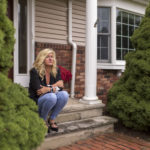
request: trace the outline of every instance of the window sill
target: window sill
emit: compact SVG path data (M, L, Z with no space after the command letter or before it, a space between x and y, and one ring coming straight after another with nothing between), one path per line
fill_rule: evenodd
M125 69L125 62L123 61L122 63L118 63L117 65L117 61L115 64L109 63L97 63L97 69L111 70L122 70L122 73Z

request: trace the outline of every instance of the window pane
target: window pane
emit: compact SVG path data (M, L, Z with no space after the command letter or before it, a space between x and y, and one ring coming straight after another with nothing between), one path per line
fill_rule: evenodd
M117 10L117 22L121 22L121 11L119 10Z
M103 35L102 37L101 35L101 47L108 47L108 36L107 35Z
M107 22L101 22L99 27L98 30L99 33L109 33L109 23Z
M109 45L108 40L109 36L107 35L98 35L98 53L97 51L98 55L97 53L98 60L99 59L107 60L108 58L108 53Z
M123 36L128 36L128 25L124 25L123 23L122 28L123 35L122 33Z
M122 22L128 24L128 14L124 12L122 12Z
M134 26L129 26L129 36L132 36L134 32Z
M124 37L122 39L122 48L128 48L128 38Z
M98 8L98 33L110 33L110 8Z
M117 36L117 48L121 48L121 37Z
M109 10L108 12L109 8L100 8L99 11L100 14L99 15L102 21L103 20L109 20Z
M121 49L117 49L117 60L122 60L121 57Z
M108 48L101 48L101 59L106 60L108 59Z
M119 23L117 23L117 35L121 35L121 24Z
M19 0L18 3L18 17L19 15L18 19L19 35L18 34L19 39L18 43L20 44L18 46L19 50L19 59L18 57L19 63L19 73L27 73L27 0Z
M129 23L130 25L134 25L134 15L133 14L129 14Z
M97 40L97 46L100 47L102 46L100 44L102 43L100 42L101 38L100 35L98 35Z
M140 20L140 16L135 16L135 25L139 26L140 22L141 18Z
M100 48L98 48L97 51L97 59L100 60Z

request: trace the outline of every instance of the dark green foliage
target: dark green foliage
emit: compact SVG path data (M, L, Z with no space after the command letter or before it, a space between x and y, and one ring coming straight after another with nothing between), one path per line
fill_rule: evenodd
M12 81L7 78L7 74L9 69L12 65L12 55L14 44L14 29L11 22L6 15L6 0L0 0L0 150L30 150L37 147L42 141L44 139L46 131L45 124L43 120L38 116L37 107L34 101L32 100L28 97L28 93L26 89L17 84L12 83Z
M133 37L132 35L132 40L137 50L133 52L126 55L125 59L126 61L126 67L125 71L120 79L113 86L110 90L108 94L108 100L107 109L111 115L112 115L116 117L127 127L133 128L137 130L149 130L150 128L150 5L149 5L146 10L146 14L142 21L142 22L139 28L135 31Z
M12 23L6 15L7 11L7 1L5 0L0 0L0 72L1 72L7 75L8 74L8 70L12 67L12 54L14 46L15 39L14 38L14 30L13 25Z
M150 33L150 3L146 10L145 15L145 16L142 20L141 25L140 23L140 28L139 28L136 30L135 31L131 39L133 44L135 48L141 50L145 50L150 48L150 35L149 37Z
M30 150L36 147L40 144L44 137L46 132L45 125L42 119L39 118L37 111L37 107L34 101L29 98L28 99L28 95L27 90L20 86L16 84L13 84L7 77L0 73L0 125L0 149L3 150Z

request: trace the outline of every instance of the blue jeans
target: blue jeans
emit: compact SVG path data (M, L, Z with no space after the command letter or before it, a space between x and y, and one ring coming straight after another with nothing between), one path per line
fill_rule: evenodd
M50 118L52 120L54 120L57 116L59 113L63 108L67 102L68 100L69 95L68 94L66 91L60 91L56 93L47 93L43 95L38 98L38 105L39 113L40 117L44 119L46 121L48 115L50 111L52 112Z

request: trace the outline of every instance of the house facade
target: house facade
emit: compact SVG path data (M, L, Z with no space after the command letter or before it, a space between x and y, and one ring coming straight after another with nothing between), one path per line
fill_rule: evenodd
M27 87L29 83L29 71L39 51L45 48L52 48L55 50L57 57L57 64L62 66L71 71L73 76L71 83L67 83L66 87L72 97L80 98L85 100L92 99L94 100L101 99L105 104L107 100L107 93L115 81L118 80L125 68L125 64L124 57L126 53L134 50L130 38L135 30L139 25L141 20L144 15L148 0L8 0L8 12L9 16L13 21L16 31L15 35L16 41L14 53L13 81Z

